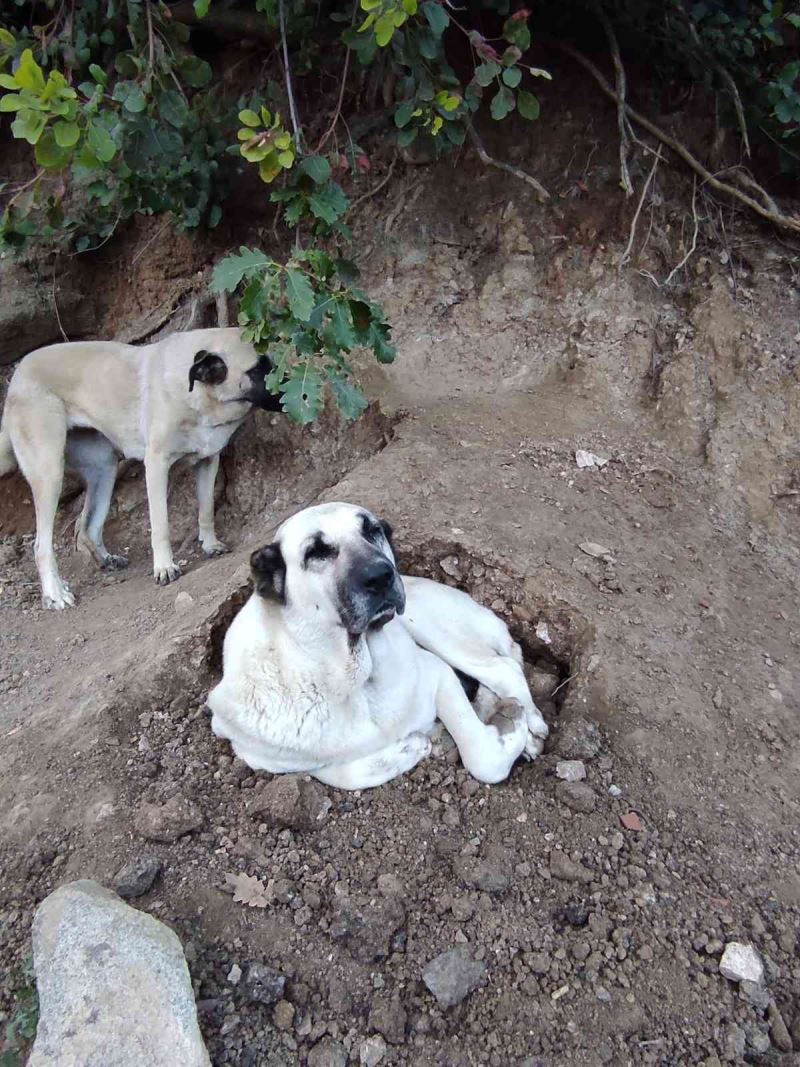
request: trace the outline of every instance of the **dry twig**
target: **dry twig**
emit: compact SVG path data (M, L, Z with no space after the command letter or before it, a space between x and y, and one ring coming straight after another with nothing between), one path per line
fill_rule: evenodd
M612 26L607 16L600 6L596 3L595 8L597 16L603 26L608 41L615 72L617 107L617 116L619 140L620 182L626 196L630 197L634 191L628 167L628 160L629 141L627 129L626 104L626 76L621 57L619 46Z
M350 210L353 210L359 204L375 195L388 183L392 176L397 160L397 154L395 153L392 159L387 173L375 187L369 190L356 199L351 205Z
M470 138L482 162L486 165L493 166L523 181L533 187L538 196L539 200L543 202L550 199L550 195L541 183L531 175L516 166L497 159L489 155L472 124L468 122L467 127Z
M661 158L661 145L659 145L651 168L642 191L640 199L633 217L628 241L625 249L618 263L618 269L621 269L629 260L635 238L636 229L639 217L650 186Z
M800 234L800 218L773 211L761 203L734 186L720 180L689 152L685 146L626 103L625 108L627 115L673 151L711 188L742 203L756 214L779 227ZM566 43L560 42L559 47L589 72L606 95L616 102L617 94L594 63L578 50ZM770 197L765 191L760 190L761 199Z
M283 0L279 0L279 17L285 81L293 129L298 146L301 147L302 133L299 123L294 98L289 60L287 39L285 28L285 20Z
M692 211L694 223L694 228L691 246L682 259L670 272L662 285L668 286L674 277L686 264L696 250L699 230L699 219L696 207L697 180L696 177L693 184Z

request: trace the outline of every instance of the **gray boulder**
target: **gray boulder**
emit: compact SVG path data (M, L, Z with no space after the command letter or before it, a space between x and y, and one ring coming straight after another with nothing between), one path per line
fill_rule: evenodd
M0 259L0 291L4 295L0 305L0 365L11 363L38 347L63 340L59 321L70 338L79 337L92 330L96 314L92 301L79 288L74 271L68 275L62 265L58 268L54 282L51 267L27 265L10 258Z
M33 926L34 963L40 1004L40 1020L28 1067L177 1067L209 1067L210 1061L199 1031L191 982L180 941L170 929L152 917L131 908L110 891L87 879L62 886L47 897L37 909Z

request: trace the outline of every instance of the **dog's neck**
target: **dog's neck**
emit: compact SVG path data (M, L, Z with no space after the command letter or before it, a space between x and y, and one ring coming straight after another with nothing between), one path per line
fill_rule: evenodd
M302 673L320 678L321 687L328 688L339 683L348 688L368 679L373 665L365 634L354 638L340 623L334 626L318 622L307 612L287 606L268 602L260 599L261 610L274 619L276 612L280 614L281 625L270 629L292 644L299 656L293 655L292 660L303 664Z

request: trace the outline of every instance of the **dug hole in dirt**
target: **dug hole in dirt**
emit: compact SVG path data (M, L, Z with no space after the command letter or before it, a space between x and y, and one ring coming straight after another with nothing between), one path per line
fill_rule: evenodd
M205 1038L214 1064L659 1065L738 1063L795 1064L800 1060L800 993L798 501L798 255L740 220L729 256L722 260L709 225L679 287L657 287L635 270L617 270L630 222L619 204L613 118L576 105L558 129L546 129L524 163L554 191L555 206L544 207L504 176L463 159L455 169L404 166L358 218L370 292L387 307L399 353L392 368L362 367L366 390L380 402L352 429L328 417L314 430L296 431L279 418L257 415L231 449L219 488L221 534L235 551L208 563L195 552L190 484L177 478L172 498L173 537L190 566L176 587L152 587L143 482L131 472L119 485L107 542L131 550L130 571L103 578L69 552L69 520L80 500L64 504L60 560L81 601L68 615L40 611L30 544L33 527L22 482L3 484L0 649L3 1011L11 1018L34 907L57 884L90 877L114 888L120 867L134 860L154 876L134 904L172 925L185 945ZM532 684L553 730L546 753L498 786L484 787L465 774L446 738L416 771L379 789L353 794L251 772L211 735L203 697L217 676L223 631L247 593L247 556L286 514L320 498L362 503L393 522L402 568L460 586L502 616L524 648ZM662 211L635 266L662 281L687 248L686 184L665 166ZM728 941L752 942L765 964L765 985L751 988L720 975L720 955ZM455 948L444 964L456 1003L443 1007L422 979L433 959ZM175 261L138 259L153 293ZM563 780L555 770L561 761L582 762L586 779ZM571 157L565 145L594 141L591 165ZM588 450L607 463L579 469L575 451ZM115 306L116 324L144 309ZM111 311L96 336L114 333Z

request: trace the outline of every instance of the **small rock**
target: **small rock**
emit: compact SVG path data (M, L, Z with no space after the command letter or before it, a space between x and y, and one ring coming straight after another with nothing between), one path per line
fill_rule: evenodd
M737 982L746 981L759 984L763 981L764 973L764 966L758 953L752 945L748 943L729 942L726 946L719 964L720 973L727 979Z
M740 997L757 1009L761 1011L766 1011L770 1002L770 996L766 989L762 984L745 980L739 983L739 993Z
M273 1013L273 1020L276 1027L283 1031L287 1031L292 1028L295 1012L295 1008L289 1001L281 999L275 1006Z
M142 853L127 862L117 873L114 880L114 887L119 896L125 899L132 899L143 895L151 888L162 867L161 861L154 855L147 853Z
M176 595L175 602L175 608L178 613L183 613L190 609L195 603L194 598L186 590L182 590Z
M563 781L558 784L557 791L558 797L571 811L582 814L587 814L594 811L597 803L597 794L587 783L579 781Z
M581 928L587 925L589 917L589 910L583 903L573 903L566 906L563 911L564 919L572 926L576 928Z
M255 961L248 966L245 981L245 986L250 1001L269 1006L275 1004L282 999L286 985L287 978L278 971Z
M586 769L584 763L579 760L565 760L557 763L556 768L556 774L558 778L568 782L577 782L586 778Z
M403 883L397 875L392 873L385 873L378 876L377 881L377 887L379 892L384 896L401 896L404 891Z
M608 559L612 559L612 554L610 549L600 544L593 542L584 542L578 545L580 550L586 554L595 558Z
M462 945L442 953L429 962L422 973L423 982L436 999L440 1007L449 1008L460 1003L484 981L488 969L484 962L472 959L468 949Z
M447 556L439 561L439 566L445 574L456 579L461 579L462 575L458 557L454 556Z
M601 749L601 740L599 728L596 724L583 718L577 718L565 723L559 730L555 742L555 752L567 760L582 760L591 759L597 756Z
M256 792L248 805L248 812L271 825L305 832L319 827L333 804L320 785L300 774L284 774L275 777Z
M387 1046L383 1037L377 1035L368 1038L361 1043L359 1050L359 1063L364 1067L376 1067L383 1059L387 1051Z
M162 805L147 803L142 804L136 817L135 828L138 833L149 840L168 843L173 843L186 834L201 828L204 822L202 813L192 802L182 797L174 797Z
M616 798L622 795L622 789L615 784L611 784L608 789L608 793L611 797Z
M233 985L237 985L241 979L242 975L242 969L238 964L234 963L231 967L226 980Z
M560 679L557 668L540 665L526 669L525 673L529 688L535 702L539 705L550 700L554 691L559 684Z
M793 1051L793 1042L785 1022L781 1013L774 1001L769 1004L768 1011L768 1016L770 1024L770 1032L772 1043L778 1050L785 1053L789 1053Z
M348 1058L347 1052L343 1045L331 1038L326 1037L317 1042L309 1052L307 1060L308 1067L346 1067Z
M397 1045L404 1043L407 1023L407 1014L399 997L395 996L391 999L376 999L373 1003L369 1015L368 1024L371 1029L383 1035L389 1043Z
M634 832L641 832L643 829L643 824L638 814L634 811L630 811L620 817L620 822L625 829Z
M588 884L594 880L594 873L582 865L573 861L561 850L554 850L550 856L550 872L553 877L565 881L573 881Z
M209 1067L210 1061L198 1028L192 984L180 942L172 930L149 915L131 908L113 893L89 880L67 883L48 896L36 911L33 927L33 948L40 1014L34 1047L29 1060L30 1067L63 1067L67 1064L113 1064L117 1067L139 1067L143 1064Z
M719 687L717 687L712 698L712 702L714 707L718 709L722 707L724 700L723 690Z
M496 857L491 857L476 862L473 858L460 856L455 858L453 865L454 871L465 886L490 893L498 893L506 891L511 883L510 875L505 863Z

